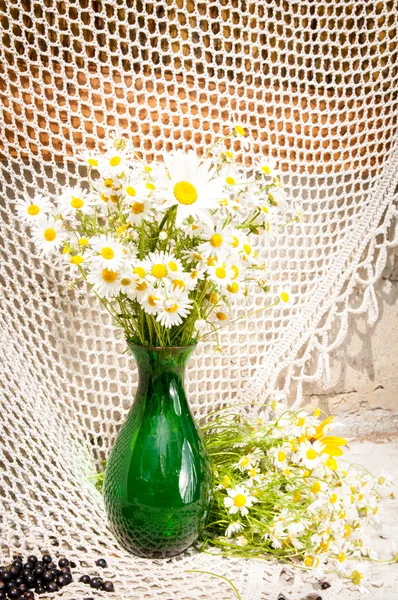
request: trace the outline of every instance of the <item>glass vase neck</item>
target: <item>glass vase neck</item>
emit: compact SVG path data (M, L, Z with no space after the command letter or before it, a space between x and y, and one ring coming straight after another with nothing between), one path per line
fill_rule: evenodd
M150 373L153 375L164 373L166 371L177 373L183 375L186 366L192 353L198 344L193 344L188 346L174 347L154 347L138 345L127 341L130 350L135 358L140 375L146 373Z

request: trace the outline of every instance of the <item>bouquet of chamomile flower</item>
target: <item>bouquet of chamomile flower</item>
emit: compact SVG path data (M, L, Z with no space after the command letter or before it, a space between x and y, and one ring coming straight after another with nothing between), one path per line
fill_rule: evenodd
M245 131L240 126L210 147L204 157L200 159L192 149L186 153L181 150L164 155L163 162L147 164L135 152L127 139L115 136L106 143L103 154L84 152L79 158L87 165L87 182L63 190L53 203L43 195L21 202L18 208L19 215L31 225L33 240L45 254L58 252L62 263L71 270L76 284L86 282L125 333L126 338L136 344L155 346L184 346L200 338L203 327L208 329L205 335L217 330L229 320L230 311L259 288L269 293L262 254L270 237L285 225L288 202L279 180L273 159L262 159L245 173L235 162L231 147L240 137L243 141ZM289 301L289 290L277 290L271 304Z

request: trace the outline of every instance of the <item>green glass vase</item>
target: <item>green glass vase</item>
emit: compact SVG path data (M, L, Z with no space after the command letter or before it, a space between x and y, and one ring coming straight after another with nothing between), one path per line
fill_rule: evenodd
M184 374L186 365L195 346L158 348L141 346L128 343L137 363L139 379L135 399L126 420L122 426L107 462L103 487L105 505L111 527L116 537L126 549L141 556L161 558L176 555L188 548L197 538L205 523L211 494L212 480L210 463L203 439L189 408L184 388Z

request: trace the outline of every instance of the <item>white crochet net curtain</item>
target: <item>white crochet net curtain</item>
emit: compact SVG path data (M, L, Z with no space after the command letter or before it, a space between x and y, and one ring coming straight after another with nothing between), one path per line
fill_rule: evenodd
M1 166L2 286L1 318L0 491L0 540L3 560L16 551L55 550L92 565L99 555L106 556L115 578L115 598L147 600L234 598L234 593L222 580L185 572L193 567L228 576L238 587L244 600L275 599L283 587L278 565L191 554L166 562L145 560L130 556L117 545L107 527L101 496L87 478L98 470L132 401L136 381L135 364L102 308L86 296L74 294L61 267L38 257L15 213L14 200L40 192L52 194L66 184L75 185L78 172L75 154L83 148L96 148L114 127L129 133L137 150L150 159L174 148L206 147L236 122L255 140L252 158L271 155L277 159L288 194L300 201L303 219L274 241L268 260L269 285L290 284L298 302L244 319L221 338L222 354L215 353L213 342L201 345L189 366L189 396L198 417L222 403L262 401L272 389L285 389L297 405L301 400L303 383L322 378L327 386L330 354L345 338L349 313L367 312L372 323L378 315L374 284L385 264L388 247L393 245L394 195L398 177L397 128L397 1L356 0L250 1L227 0L200 2L191 0L115 1L2 0L0 4L2 35L1 64ZM77 597L79 588L70 585L60 593L63 598ZM324 599L337 597L337 584L322 593ZM251 298L251 308L261 306L265 297ZM289 591L301 590L299 580L290 583Z

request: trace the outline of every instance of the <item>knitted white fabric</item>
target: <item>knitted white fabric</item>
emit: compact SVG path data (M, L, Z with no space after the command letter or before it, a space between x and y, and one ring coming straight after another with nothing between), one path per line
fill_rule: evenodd
M1 154L2 298L1 306L0 503L0 542L5 558L15 550L57 549L92 565L95 557L105 555L115 578L116 598L178 600L234 598L234 593L222 580L185 571L197 568L229 577L238 587L244 600L278 599L280 566L263 562L226 559L193 552L171 561L149 561L130 556L118 547L107 527L102 498L88 479L100 466L133 399L136 377L134 363L101 307L93 300L74 294L61 267L50 260L39 259L14 211L14 200L40 192L54 194L65 184L75 184L78 173L74 154L81 149L95 147L114 128L130 132L137 150L150 159L174 148L207 146L233 123L240 123L255 140L253 155L272 153L282 169L285 188L302 204L303 222L293 224L274 243L268 259L268 283L274 288L289 283L298 301L292 306L279 306L269 313L258 312L221 334L222 355L214 351L214 343L203 344L190 363L188 392L197 417L224 403L260 401L271 389L285 389L297 405L301 401L303 382L329 378L329 353L345 339L349 314L367 312L371 323L378 317L374 285L385 264L388 248L398 242L391 234L395 217L394 193L398 180L397 1L291 0L197 2L190 0L67 2L51 0L10 0L0 3L2 35L0 92L3 104L0 141ZM64 598L78 597L78 588L70 586L61 593ZM338 586L321 593L324 600L337 596ZM295 600L300 599L301 581L291 585ZM252 309L265 301L259 296L250 300Z

